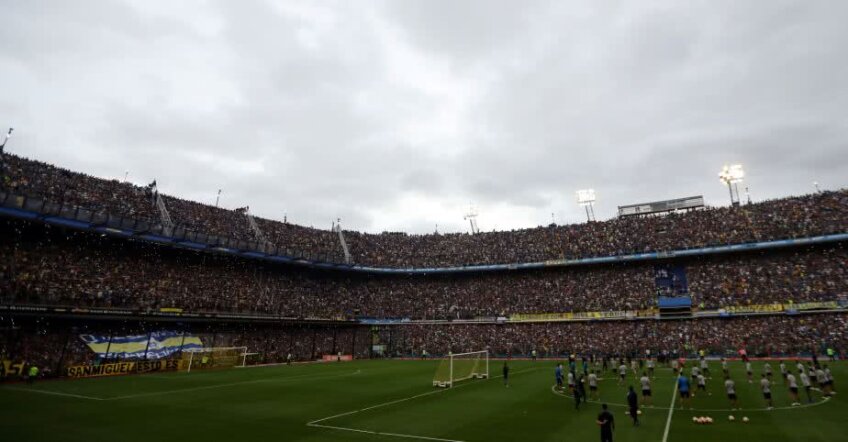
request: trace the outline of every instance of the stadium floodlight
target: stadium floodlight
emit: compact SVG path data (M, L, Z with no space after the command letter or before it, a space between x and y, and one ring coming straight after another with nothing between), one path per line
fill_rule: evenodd
M473 204L469 204L469 209L463 219L469 221L472 235L473 234L479 233L479 228L476 221L478 214L477 208Z
M0 144L0 154L2 154L4 150L6 144L8 140L11 136L14 129L10 127L5 135L4 139L2 144Z
M595 219L593 205L596 200L596 195L594 189L581 189L576 191L578 205L583 206L586 211L587 221L591 222Z
M739 197L738 184L744 180L745 174L742 164L733 164L731 165L724 165L719 174L720 181L728 186L732 206L739 206ZM735 196L734 193L734 187L735 189Z

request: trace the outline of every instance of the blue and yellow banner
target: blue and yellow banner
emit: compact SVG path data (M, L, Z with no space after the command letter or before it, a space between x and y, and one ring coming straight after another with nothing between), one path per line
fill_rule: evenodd
M118 336L83 334L79 336L92 351L102 358L111 359L161 359L182 351L203 348L202 342L198 337L174 331L159 331L147 334L123 336Z

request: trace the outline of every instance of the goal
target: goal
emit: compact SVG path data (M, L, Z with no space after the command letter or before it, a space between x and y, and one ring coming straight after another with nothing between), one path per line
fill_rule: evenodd
M192 370L218 368L229 368L237 366L245 366L247 356L251 354L247 352L247 347L210 347L204 348L185 350L182 356L186 372L191 372Z
M489 352L485 350L473 352L455 354L451 354L446 358L442 360L434 375L433 386L440 387L452 387L454 383L473 378L489 378Z

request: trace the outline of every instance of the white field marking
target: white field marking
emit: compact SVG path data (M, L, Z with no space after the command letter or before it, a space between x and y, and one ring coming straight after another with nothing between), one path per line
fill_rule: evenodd
M758 412L762 412L782 410L791 410L803 408L807 408L821 405L829 401L830 397L822 397L822 400L811 403L807 403L797 406L789 406L775 407L771 409L767 408L763 408L741 409L733 410L729 408L723 409L710 409L694 408L691 410L685 410L685 411L708 412L728 412L735 411ZM612 402L590 400L586 400L587 403L594 403L598 404L605 403L611 406L625 407L629 407L628 404ZM554 384L551 388L552 393L569 398L573 398L573 396L557 391ZM640 408L658 410L668 410L668 407L660 407L652 405L647 405Z
M670 405L666 423L663 435L662 442L667 442L673 414L674 412L674 404L677 396L678 388L678 382L675 378L675 385L672 394L672 400Z
M37 393L49 395L78 398L83 399L92 400L96 400L101 401L106 399L98 397L90 396L68 393L59 392L55 391L34 389L27 388L9 387L3 387L4 389L17 391L21 391L33 393Z
M164 395L176 393L205 390L258 383L285 383L294 380L312 377L315 378L331 378L351 376L361 373L361 369L354 372L337 375L319 375L311 374L292 376L281 378L265 378L261 379L220 384L216 384L203 386L153 392L104 398L101 400L119 400L143 397Z
M465 441L431 437L397 433L379 432L375 431L352 428L315 424L309 425L308 426L316 428L333 429L335 430L348 431L390 437L396 437L413 439L449 442L463 442Z
M344 427L325 425L318 423L341 417L355 414L411 400L422 397L447 392L472 385L476 385L482 382L472 382L459 385L459 386L432 391L367 407L314 420L305 424L310 427L330 429L395 437L451 442L464 442L464 441L431 437L397 433L379 432L348 427ZM519 370L512 373L515 374L537 370L542 367L535 367L527 369ZM483 382L503 377L501 374L496 376L486 378Z

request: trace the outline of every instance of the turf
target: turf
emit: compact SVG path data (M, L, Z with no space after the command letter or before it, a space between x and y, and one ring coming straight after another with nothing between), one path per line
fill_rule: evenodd
M492 380L468 381L446 391L430 387L437 361L362 361L343 363L285 366L58 381L43 381L32 386L17 384L0 387L5 410L0 415L0 439L12 441L200 440L209 441L262 440L299 441L392 441L415 440L412 436L460 441L530 441L597 440L599 431L595 423L600 405L592 402L576 412L573 400L552 390L554 362L513 361L509 389L500 380L500 362L492 361ZM776 410L765 411L758 384L747 384L741 362L731 366L743 410L731 412L718 376L707 383L711 395L696 395L691 406L696 410L674 409L667 441L739 440L744 442L811 441L848 440L848 406L840 394L826 402L817 394L815 404L789 408L788 394L777 375L773 387ZM655 408L644 408L641 427L632 427L621 406L611 405L616 421L615 441L662 441L673 391L673 378L670 369L659 369L653 385ZM611 371L600 382L600 399L611 404L624 403L625 386L618 386ZM832 364L837 390L848 375L848 364ZM716 421L712 426L694 425L692 416L712 416ZM750 417L750 423L728 422L729 415ZM718 363L710 364L714 375L721 370ZM632 375L627 382L638 385Z

